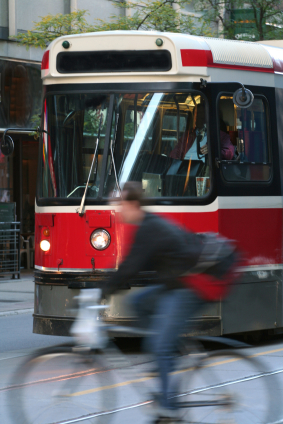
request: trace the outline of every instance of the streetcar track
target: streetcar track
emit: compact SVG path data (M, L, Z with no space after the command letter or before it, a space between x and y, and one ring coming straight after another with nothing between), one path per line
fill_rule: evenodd
M129 405L106 411L103 411L96 413L89 414L61 421L57 421L47 424L73 424L96 418L103 416L114 414L128 410L133 409L152 404L153 402L151 399L146 401L140 402L135 404ZM183 397L188 395L200 393L214 389L218 388L225 387L235 384L254 380L260 378L267 377L278 374L283 373L283 369L267 372L258 374L233 380L228 381L214 385L203 387L186 392L173 397L171 398L176 398ZM278 421L265 424L279 424L283 423L283 419Z
M58 382L71 379L103 373L111 372L116 371L123 370L127 369L124 367L116 368L106 368L98 370L94 368L84 371L76 372L71 374L67 374L59 376L43 379L38 380L20 384L15 384L1 388L0 389L0 393L11 390L24 388L33 386L38 384L54 382ZM144 365L153 361L147 361L149 362L144 362L136 364L130 366ZM124 383L129 384L133 382L133 380L129 381ZM141 382L144 379L136 380Z
M34 385L39 384L59 381L63 381L69 379L78 378L82 376L94 375L100 373L116 371L125 369L124 367L118 368L100 369L102 370L93 369L65 375L44 379L39 380L20 384L16 384L11 386L7 386L3 388L0 388L0 393L10 390L33 386ZM283 351L283 348L279 348L277 349L260 352L247 356L250 358L276 353ZM147 381L153 377L142 377L144 378L131 380L121 383L117 383L117 385L112 385L111 388L119 387L119 385L124 385L138 382ZM188 367L187 369L179 370L174 371L172 374L177 374L191 370ZM131 366L143 365L152 362L150 361L144 362L132 365ZM214 366L222 364L222 360L221 363L213 363L207 366ZM91 390L98 391L99 387L95 389L91 389L87 392L91 393ZM283 368L282 370L275 371L275 373L279 373L283 372ZM231 360L235 361L241 360L239 358ZM102 386L100 390L105 390ZM74 397L77 394L73 394ZM230 360L228 362L232 361Z
M0 392L3 392L11 390L34 386L35 385L44 383L57 382L80 377L93 375L99 373L111 371L112 370L102 370L90 369L92 370L78 372L71 374L62 375L60 376L43 379L30 382L8 386L5 387L0 389Z
M83 416L70 419L62 421L58 421L47 424L71 424L80 422L99 417L113 414L127 410L133 409L153 403L153 401L149 400L150 401L146 401L131 405L110 410L92 414L85 415Z

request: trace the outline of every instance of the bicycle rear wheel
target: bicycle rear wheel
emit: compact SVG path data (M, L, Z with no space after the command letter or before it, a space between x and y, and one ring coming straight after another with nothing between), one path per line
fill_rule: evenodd
M84 423L106 424L111 416L106 413L115 406L115 392L111 390L112 376L110 372L105 369L104 362L101 355L91 354L75 346L67 345L42 350L36 353L21 365L14 375L8 392L11 416L15 424L48 424L52 423L79 422L85 417Z
M271 373L267 372L262 362L254 358L248 357L240 352L231 350L232 351L222 351L209 353L199 360L196 366L182 369L175 372L180 374L181 384L180 392L176 397L180 413L185 422L212 424L220 423L247 424L265 424L274 422L280 418L281 408L280 392L276 376Z

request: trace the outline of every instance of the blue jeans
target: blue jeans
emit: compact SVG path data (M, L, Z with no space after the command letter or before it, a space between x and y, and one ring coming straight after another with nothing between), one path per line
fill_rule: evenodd
M147 328L152 331L154 335L146 337L144 348L155 355L160 375L161 389L161 405L168 409L171 405L168 399L169 391L172 390L169 373L174 369L174 359L178 346L178 338L185 332L189 330L192 325L188 320L194 316L199 309L206 303L198 297L194 292L186 288L167 291L163 286L152 286L136 294L131 297L132 304L140 319L143 326L148 323Z

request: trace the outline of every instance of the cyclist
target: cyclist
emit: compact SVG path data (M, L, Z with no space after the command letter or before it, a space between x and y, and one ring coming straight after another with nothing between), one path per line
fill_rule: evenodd
M121 217L124 222L137 225L138 227L133 244L128 255L104 287L104 294L109 295L117 290L140 271L147 270L156 270L157 278L153 285L132 296L132 303L143 324L147 324L150 334L145 341L145 347L155 355L161 383L160 392L156 397L158 401L158 416L155 423L164 422L176 422L176 412L170 397L170 378L169 374L172 370L179 337L189 328L189 320L205 302L196 291L184 285L181 276L197 264L203 248L197 235L181 229L175 224L164 219L159 216L147 213L142 208L142 185L138 182L128 182L123 186L121 205Z

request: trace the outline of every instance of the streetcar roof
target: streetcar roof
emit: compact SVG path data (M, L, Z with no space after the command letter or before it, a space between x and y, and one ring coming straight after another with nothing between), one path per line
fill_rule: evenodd
M186 34L157 32L158 31L109 31L105 32L88 33L71 35L58 38L50 44L44 55L42 67L42 77L45 84L89 82L105 82L105 78L108 82L129 82L129 75L132 82L161 81L199 81L200 77L204 77L209 81L219 82L224 80L229 81L235 80L235 70L238 78L247 84L256 85L265 85L274 86L274 74L283 74L283 41L276 43L276 46L252 42L228 40L219 38L199 37ZM156 70L125 72L121 71L117 72L58 72L57 61L59 55L80 53L105 52L111 52L137 52L141 51L151 53L163 51L168 51L171 56L172 65L170 69L162 71ZM68 41L70 46L66 49L62 46L63 41ZM163 43L161 47L157 45L157 39L161 39ZM262 72L265 77L265 84L262 80Z

